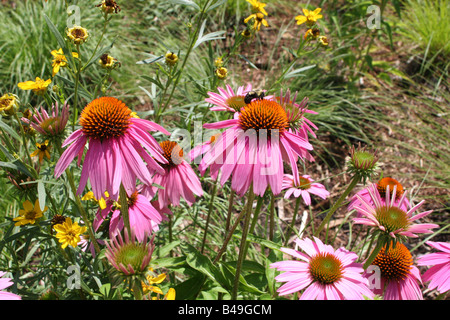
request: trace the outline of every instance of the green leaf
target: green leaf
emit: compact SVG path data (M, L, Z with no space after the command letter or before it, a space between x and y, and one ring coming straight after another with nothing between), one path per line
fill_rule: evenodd
M255 65L247 58L241 54L238 54L238 56L248 63L251 67L257 70L259 70L259 68Z
M226 38L221 35L225 33L225 31L220 31L212 32L208 34L204 35L203 34L206 24L206 18L203 22L201 27L199 33L198 37L193 47L193 49L194 49L204 42L221 39L222 39Z
M110 45L103 47L99 50L95 56L91 59L89 63L82 68L82 70L84 70L91 66L91 65L99 60L101 56L109 51L110 51L114 44L115 40L113 40Z
M136 62L136 64L151 64L160 60L164 57L164 55L160 55L162 56L154 57L142 60Z
M0 128L4 130L14 138L19 141L21 141L21 139L17 132L15 131L9 126L1 120L0 121Z
M46 14L44 14L44 18L51 32L52 32L56 39L59 45L63 50L63 51L67 58L67 56L71 56L71 51L70 53L67 47L66 42L61 34L51 20Z
M206 10L206 12L210 11L223 4L228 0L218 0L217 2L209 6Z
M152 83L153 83L161 89L163 90L164 88L163 84L159 81L156 79L154 79L148 76L140 76L144 79Z
M174 241L164 246L157 248L157 256L161 257L165 257L169 254L172 249L180 245L181 241L179 240L175 241Z
M280 250L280 249L282 246L276 243L266 239L250 234L248 234L247 239L247 241L257 243L266 247L273 250ZM241 237L241 233L236 232L238 233L233 234L233 236L239 238Z
M157 268L173 268L180 267L184 265L186 265L186 258L184 257L170 257L166 258L152 259L151 263L152 267Z
M217 273L217 268L214 266L209 258L202 254L194 247L188 244L184 243L182 246L182 250L186 255L186 261L189 266L205 275L212 280L215 281L215 273Z
M239 281L239 289L247 292L257 294L262 294L266 292L262 291L258 288L252 284L248 282L247 281L242 274L240 274ZM236 273L236 269L227 263L224 263L223 266L228 270L229 274L233 275L233 279L234 281L234 276Z
M198 293L201 289L204 282L204 277L205 276L200 273L198 273L198 275L190 278L187 280L179 284L174 287L176 294L176 299L179 300L191 300L195 298Z
M303 72L316 67L316 65L312 65L308 66L296 69L292 71L290 71L283 77L286 78L290 78L294 77L303 76L305 76L300 73L304 73Z
M169 0L169 2L175 4L179 4L194 8L195 9L198 11L202 10L201 9L196 3L190 0Z
M21 161L22 160L16 160L12 162L6 162L0 161L0 167L4 167L14 169L19 171L27 175L28 176L32 177L32 175L28 169L26 167Z
M389 39L390 46L392 51L396 50L395 49L393 43L392 29L391 28L389 24L390 23L388 23L384 21L382 21L382 24L385 26L387 35L388 35Z

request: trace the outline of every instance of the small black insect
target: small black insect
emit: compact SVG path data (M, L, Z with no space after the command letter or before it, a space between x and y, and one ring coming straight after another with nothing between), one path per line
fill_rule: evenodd
M256 98L256 99L261 100L264 98L265 94L263 90L251 90L253 91L249 91L244 98L244 102L247 104L249 104L252 100Z

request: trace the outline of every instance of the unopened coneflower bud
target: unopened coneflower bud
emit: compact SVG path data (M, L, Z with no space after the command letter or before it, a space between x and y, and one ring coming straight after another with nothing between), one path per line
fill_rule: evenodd
M21 120L25 123L24 128L27 127L31 128L37 131L42 135L44 139L58 139L64 136L64 132L69 116L69 105L65 102L63 106L60 111L57 101L56 103L52 105L51 110L45 110L42 106L40 110L35 109L35 114L31 117L27 117L24 112L24 116Z
M353 145L350 151L350 159L348 162L349 172L360 176L363 182L364 182L372 176L378 168L378 158L377 151L372 150L368 150L366 146L362 148L359 142L357 149Z
M177 55L176 54L172 52L168 52L165 56L165 60L166 64L170 66L174 66L178 61L179 60Z
M115 269L116 280L120 282L127 281L131 288L133 288L135 283L140 283L145 280L145 276L151 260L154 248L154 236L150 237L148 241L138 242L133 231L129 234L127 229L125 227L124 237L119 233L106 244L107 248L105 255L110 263Z

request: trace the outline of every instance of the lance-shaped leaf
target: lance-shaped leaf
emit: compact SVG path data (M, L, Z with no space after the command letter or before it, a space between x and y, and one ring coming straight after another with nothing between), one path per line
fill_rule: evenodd
M170 3L177 4L185 5L196 9L196 10L200 11L201 9L194 1L188 0L169 0Z
M224 39L226 37L220 36L226 32L224 31L219 31L208 33L210 34L203 35L206 24L206 18L203 22L201 27L199 33L197 40L194 45L193 49L194 49L198 46L204 42L220 39Z

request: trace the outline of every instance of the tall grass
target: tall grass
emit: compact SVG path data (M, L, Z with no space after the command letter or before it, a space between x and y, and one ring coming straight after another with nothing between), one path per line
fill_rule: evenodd
M446 0L437 0L433 1L427 0L410 0L404 2L405 8L400 21L401 33L412 41L420 46L422 50L429 50L433 55L438 54L445 58L450 54L450 1Z

